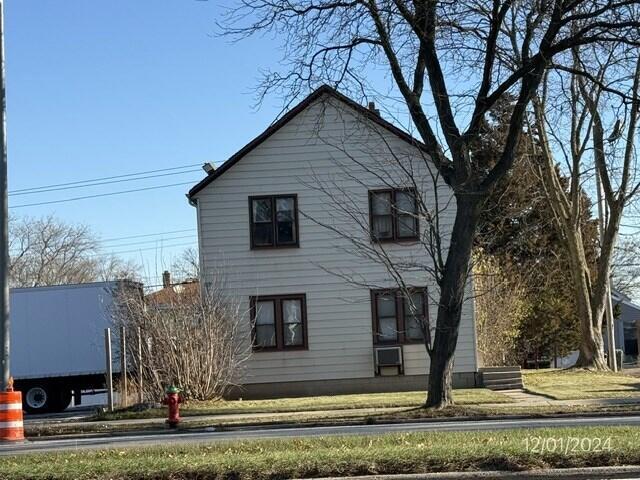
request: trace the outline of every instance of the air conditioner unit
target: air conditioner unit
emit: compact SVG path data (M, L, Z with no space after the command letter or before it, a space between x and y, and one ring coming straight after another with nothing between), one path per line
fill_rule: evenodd
M403 373L403 354L401 346L393 346L391 347L376 347L374 350L376 371L378 375L397 375Z

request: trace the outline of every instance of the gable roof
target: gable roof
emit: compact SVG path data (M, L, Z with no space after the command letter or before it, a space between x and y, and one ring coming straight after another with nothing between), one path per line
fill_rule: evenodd
M627 295L615 289L612 289L611 296L612 296L612 300L619 303L624 304L631 308L640 312L640 305L634 303L632 299Z
M425 148L422 142L384 119L377 113L358 103L328 85L323 85L309 95L245 146L193 187L192 187L186 196L190 199L196 194L223 174L243 157L254 149L276 132L323 95L328 95L342 102L378 125L382 127L406 142L421 149Z
M200 296L200 285L199 280L195 279L171 285L145 295L145 298L149 304L156 305L169 305L184 302L192 301Z

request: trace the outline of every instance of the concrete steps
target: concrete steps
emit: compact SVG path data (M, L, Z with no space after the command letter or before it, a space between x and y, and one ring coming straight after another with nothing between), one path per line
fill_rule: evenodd
M479 369L482 376L482 383L484 387L493 390L506 390L521 389L525 386L523 384L521 370L519 366L515 366L511 367L486 367Z

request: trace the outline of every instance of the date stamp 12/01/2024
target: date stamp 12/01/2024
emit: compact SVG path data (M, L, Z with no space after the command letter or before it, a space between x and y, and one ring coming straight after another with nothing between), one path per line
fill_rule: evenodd
M527 436L524 440L526 451L532 453L561 453L565 454L591 452L593 453L611 451L612 447L610 437L605 438L599 437L553 437Z

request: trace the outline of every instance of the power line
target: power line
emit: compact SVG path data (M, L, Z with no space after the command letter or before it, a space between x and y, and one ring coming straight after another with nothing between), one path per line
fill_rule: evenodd
M97 240L97 243L104 249L117 249L128 246L137 245L143 245L153 243L157 243L157 248L164 248L163 242L169 242L186 239L193 239L197 242L195 235L188 235L172 236L135 242L120 243L111 245L105 245L105 243L130 239L143 238L153 236L164 235L188 232L193 232L197 229L181 229L183 230L178 230L145 234L125 236L121 237L115 237L105 240ZM89 255L91 256L103 256L110 253L97 252ZM138 249L134 251L140 251Z
M103 254L98 254L95 256L114 255L119 255L127 253L136 253L146 251L155 250L159 250L177 247L192 246L198 242L188 242L186 243L175 244L169 245L164 245L155 247L135 249L131 250L121 251L114 251L106 252Z
M183 240L189 238L193 239L195 235L188 235L184 236L179 236L167 238L154 239L143 241L135 242L131 242L115 245L110 246L110 248L117 248L127 246L135 245L139 245L153 243L160 243L164 241L168 241ZM158 245L161 246L163 245Z
M103 239L99 241L103 242L108 242L128 239L141 238L169 234L181 233L188 232L192 232L196 230L192 228L190 229L186 229L169 231L153 233L143 234L131 235L129 236L115 237L108 239Z
M188 185L194 185L195 179L194 181L154 186L129 190L82 196L64 199L33 203L10 206L9 208L20 208L44 205L55 204L75 201L95 198L125 194L143 191L147 191L156 189Z
M32 191L22 191L8 194L11 196L38 194L49 192L60 191L97 186L120 183L143 180L153 178L177 175L199 171L199 169L190 169L184 171L150 175L132 178L128 178L116 180L111 180L100 182L89 183L71 186L65 186L50 188L38 187Z
M20 192L66 186L75 185L83 183L94 182L123 178L134 176L150 174L154 173L172 171L195 167L201 164L190 164L181 166L161 169L151 170L134 173L103 177L57 184L53 184L36 187L31 187L9 191L10 194L15 194Z
M139 248L121 251L120 250L112 251L114 250L97 251L93 253L86 254L86 257L96 258L97 257L102 257L115 256L126 253L134 253L153 250L162 250L176 247L191 246L197 245L197 240L184 243L163 245L165 244L159 244L153 247ZM139 244L134 242L134 243L115 245L109 248L117 248ZM194 238L191 236L187 237L177 237L166 240L173 241L185 238ZM140 242L140 244L144 244L151 243L148 241L146 242ZM16 254L17 250L11 253Z

